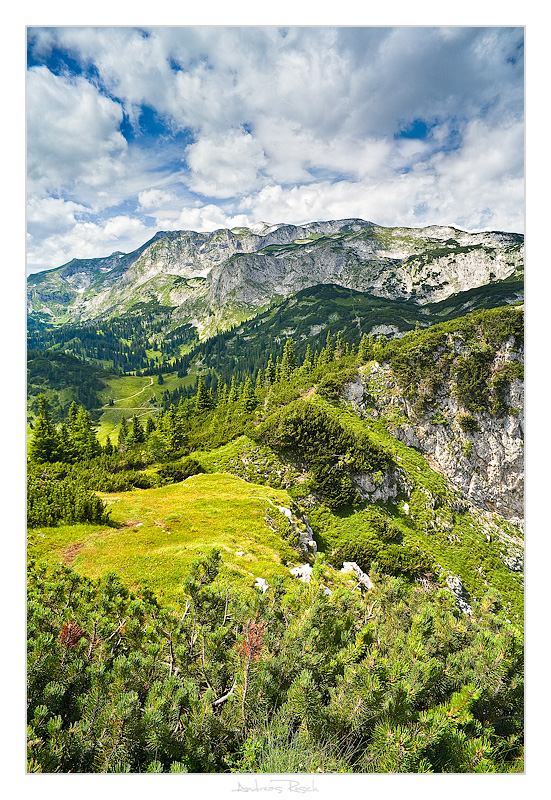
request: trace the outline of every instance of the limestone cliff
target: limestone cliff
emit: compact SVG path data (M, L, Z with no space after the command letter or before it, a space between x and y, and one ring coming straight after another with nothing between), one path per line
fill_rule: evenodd
M390 432L406 444L422 451L432 468L444 473L472 505L488 511L494 511L516 525L522 525L524 496L524 386L521 378L513 378L508 384L502 399L505 411L497 416L488 410L474 414L457 398L453 381L446 382L436 396L429 412L419 413L419 404L404 395L388 363L371 362L360 369L358 377L344 388L344 399L359 413L368 417L384 417L388 422ZM494 373L505 364L523 363L523 347L515 348L512 336L497 349L490 364L490 371ZM462 353L461 342L454 341L457 353ZM467 426L465 420L472 421Z
M523 275L523 237L517 234L489 232L471 234L452 228L435 226L423 229L383 228L366 221L353 219L311 223L303 226L260 224L256 227L200 233L192 231L160 232L131 254L114 253L106 258L74 260L63 266L28 278L28 313L42 314L54 319L83 320L123 313L137 303L151 302L178 309L178 315L198 328L200 333L211 333L249 315L280 298L288 297L305 288L321 284L331 284L387 298L410 300L420 305L440 301L462 291Z

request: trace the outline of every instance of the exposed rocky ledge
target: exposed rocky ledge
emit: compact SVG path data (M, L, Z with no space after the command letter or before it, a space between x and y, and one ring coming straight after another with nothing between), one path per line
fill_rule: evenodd
M344 388L343 398L357 413L368 416L394 418L388 430L408 446L417 448L424 453L431 467L446 475L471 505L495 513L522 528L524 508L524 382L515 378L509 386L505 404L512 411L497 418L488 413L475 414L479 431L466 433L461 429L458 420L461 415L469 413L450 393L436 397L439 413L437 422L434 414L420 416L415 413L413 406L402 394L396 384L389 366L372 363L361 369L355 380ZM395 497L399 483L390 473L383 476L376 487L372 476L358 476L357 482L361 492L375 500L384 500ZM496 354L495 364L520 359L522 354L511 350L511 343L507 342Z

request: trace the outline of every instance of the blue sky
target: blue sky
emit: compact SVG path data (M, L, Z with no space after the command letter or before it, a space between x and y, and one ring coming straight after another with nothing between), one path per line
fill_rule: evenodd
M160 230L191 229L201 231L252 224L258 221L300 223L323 219L358 217L383 225L420 226L446 223L467 230L524 231L524 29L509 27L271 27L28 27L27 112L27 259L29 272L55 267L75 257L93 257L134 249Z

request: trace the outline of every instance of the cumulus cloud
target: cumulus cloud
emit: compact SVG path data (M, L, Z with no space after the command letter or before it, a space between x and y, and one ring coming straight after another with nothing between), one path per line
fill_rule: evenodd
M258 187L261 182L261 171L267 165L267 160L259 143L248 133L231 131L226 134L210 138L203 138L187 148L187 162L191 171L188 186L196 193L211 197L226 198L245 194Z
M29 70L27 81L27 133L28 151L27 155L28 183L31 193L53 193L70 190L97 189L109 185L120 178L126 167L127 142L120 131L122 112L120 105L103 95L87 80L77 77L68 78L54 75L45 67L37 67Z
M30 197L27 206L27 222L30 234L34 236L46 236L52 233L70 229L76 222L78 217L87 213L88 209L81 204L66 200L47 196L48 197Z
M185 207L177 214L173 214L164 217L160 216L155 220L157 228L163 230L191 230L199 232L211 231L223 228L248 227L252 221L246 214L227 214L221 207L211 204L195 207Z
M149 228L136 218L119 215L100 222L78 221L63 233L53 234L37 243L31 238L27 248L27 263L29 273L40 271L47 265L56 266L66 263L74 258L95 258L109 255L115 250L126 252L132 251L154 235L155 230Z
M136 28L39 28L29 30L31 59L27 85L29 229L34 265L54 266L71 245L81 252L118 245L117 234L129 245L150 231L152 217L159 229L191 228L202 230L260 220L295 223L335 217L363 217L384 225L445 223L472 228L523 230L523 30L518 28L323 27L303 28L201 26ZM67 65L78 62L78 75Z
M139 192L138 197L139 206L143 211L148 212L161 209L162 208L173 204L177 200L176 196L173 192L155 188L151 188Z

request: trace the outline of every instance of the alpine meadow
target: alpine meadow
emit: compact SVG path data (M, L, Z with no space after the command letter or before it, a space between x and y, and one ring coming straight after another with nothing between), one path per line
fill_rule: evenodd
M522 29L514 28L28 28L27 522L27 773L218 773L293 775L393 773L524 773L524 270L522 130Z

